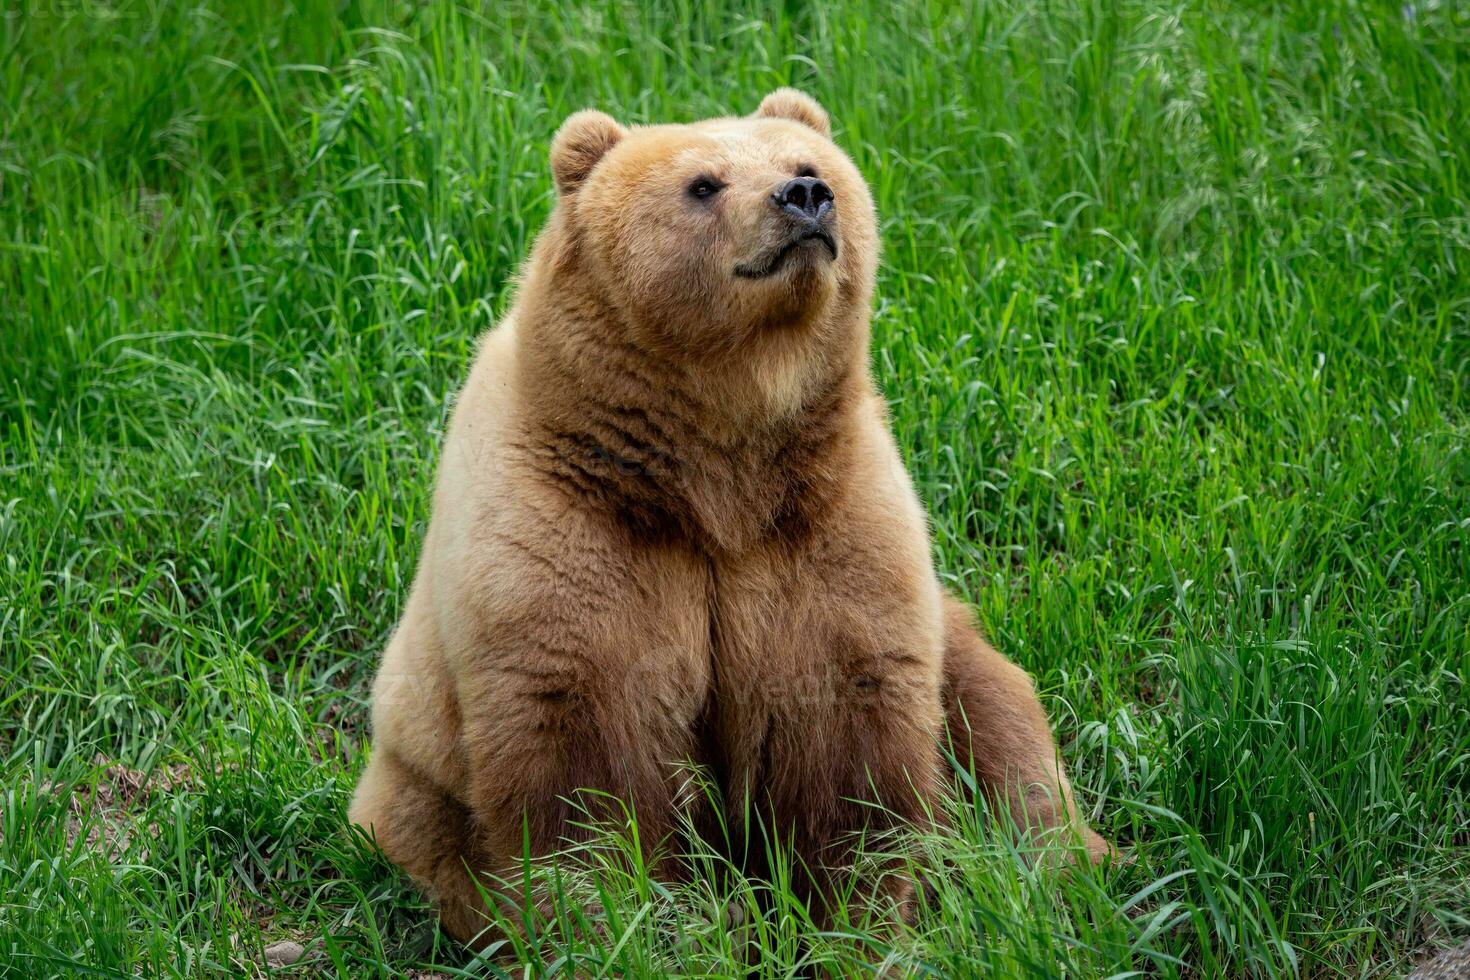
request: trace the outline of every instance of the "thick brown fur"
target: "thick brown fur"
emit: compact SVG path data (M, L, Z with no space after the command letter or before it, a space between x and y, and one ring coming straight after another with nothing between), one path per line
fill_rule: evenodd
M561 199L525 265L514 308L484 339L449 428L418 574L374 687L374 747L349 816L438 900L445 929L467 941L483 928L483 903L466 869L504 875L519 865L525 832L535 853L548 853L574 837L579 790L596 790L632 803L649 847L676 829L685 762L703 766L717 779L733 823L749 809L797 849L817 895L855 833L892 820L922 822L948 780L940 747L948 723L955 747L992 799L1026 812L1030 825L1075 829L1096 857L1107 848L1079 819L1031 680L979 639L962 605L944 596L932 566L925 516L901 461L867 365L870 302L878 251L874 210L862 176L828 136L828 114L804 94L780 89L752 117L626 129L599 112L574 114L554 139L551 164ZM816 174L831 188L833 248L805 240L762 279L735 272L765 267L793 232L771 193L796 174ZM699 177L722 186L706 198L689 192Z

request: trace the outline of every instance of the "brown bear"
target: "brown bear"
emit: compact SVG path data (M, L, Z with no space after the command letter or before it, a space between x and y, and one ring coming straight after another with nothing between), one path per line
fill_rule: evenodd
M807 95L781 88L748 117L630 128L595 110L574 113L554 137L550 160L559 201L523 269L513 309L485 338L452 416L418 573L373 689L373 749L349 816L437 900L446 931L465 941L483 930L485 907L468 868L493 880L519 866L525 833L535 854L550 853L578 834L581 789L628 802L650 848L677 829L688 763L702 767L720 789L732 824L751 811L785 840L811 874L814 897L857 833L897 821L924 822L949 784L945 732L987 793L1034 827L1075 832L1095 859L1109 849L1079 818L1046 719L1027 676L977 636L964 605L944 594L932 566L925 514L902 464L868 365L869 313L879 248L873 204L861 174L830 138L828 114Z

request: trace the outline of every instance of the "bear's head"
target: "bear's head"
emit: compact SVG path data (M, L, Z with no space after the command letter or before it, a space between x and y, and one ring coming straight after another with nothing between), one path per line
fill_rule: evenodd
M551 165L559 197L555 225L563 242L557 251L570 259L564 273L595 285L640 346L707 357L723 352L738 355L765 337L864 329L877 259L878 243L873 205L862 175L831 139L827 113L810 97L789 88L769 94L750 117L712 119L692 124L626 128L601 112L584 110L569 117L552 140Z

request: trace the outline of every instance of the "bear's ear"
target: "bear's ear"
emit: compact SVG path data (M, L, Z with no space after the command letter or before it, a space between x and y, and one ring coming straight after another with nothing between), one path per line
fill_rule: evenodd
M604 113L588 109L576 112L566 119L553 138L550 151L550 159L554 180L559 193L564 194L572 192L584 181L598 161L626 134L626 130L612 118Z
M785 87L773 91L764 98L755 113L757 117L784 118L804 124L829 139L831 134L829 116L819 103L804 93L793 88Z

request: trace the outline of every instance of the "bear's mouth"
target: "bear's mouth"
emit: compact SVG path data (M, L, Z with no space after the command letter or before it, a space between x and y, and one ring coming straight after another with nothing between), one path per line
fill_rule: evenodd
M818 242L825 246L831 260L837 260L838 248L835 238L828 229L821 227L806 229L782 245L755 260L737 265L734 270L736 276L749 279L762 279L775 274L784 266L788 258L798 250L813 242Z

